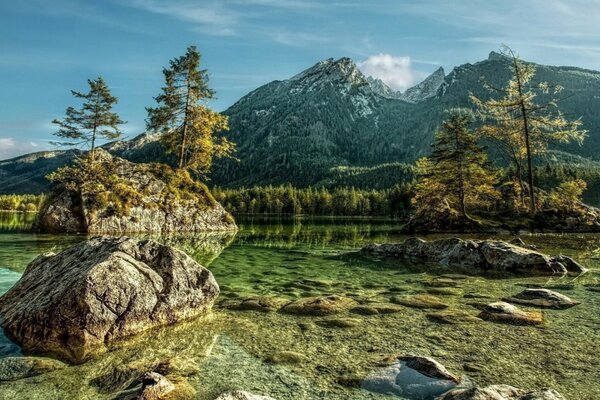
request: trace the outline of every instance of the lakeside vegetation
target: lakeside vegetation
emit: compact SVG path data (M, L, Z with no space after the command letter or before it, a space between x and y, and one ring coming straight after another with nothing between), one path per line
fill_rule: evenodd
M404 218L408 216L411 210L411 200L412 184L401 184L389 189L375 190L364 190L353 188L339 188L335 189L319 188L308 188L300 189L289 185L231 189L213 188L213 195L228 211L234 214L300 215L327 216L363 216L367 217L382 216L398 218Z
M31 212L38 212L45 198L45 195L0 195L0 211L8 211Z

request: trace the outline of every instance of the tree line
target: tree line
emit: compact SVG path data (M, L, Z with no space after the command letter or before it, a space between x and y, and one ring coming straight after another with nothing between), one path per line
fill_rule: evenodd
M280 186L267 186L247 188L229 189L214 188L212 192L216 200L220 202L226 209L234 214L302 215L339 216L373 216L406 217L411 209L412 186L408 184L401 184L388 189L374 190L363 190L352 188L344 188L328 189L324 187L299 189L290 185Z

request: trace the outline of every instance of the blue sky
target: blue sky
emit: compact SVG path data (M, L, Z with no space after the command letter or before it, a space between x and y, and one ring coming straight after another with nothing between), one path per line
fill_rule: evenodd
M85 91L87 79L102 75L120 101L115 108L128 123L124 129L129 138L144 131L145 107L151 105L162 84L162 69L170 59L183 53L188 45L195 44L203 55L203 67L208 68L218 99L211 104L216 110L224 110L247 92L274 79L285 79L325 58L351 57L368 73L382 78L397 89L404 90L441 66L448 72L456 65L481 60L503 43L510 45L525 59L545 64L577 66L600 70L600 0L376 0L372 1L346 0L332 1L298 0L39 0L18 1L0 0L0 159L48 148L55 128L49 123L53 118L62 117L67 106L76 104L70 94L71 89Z

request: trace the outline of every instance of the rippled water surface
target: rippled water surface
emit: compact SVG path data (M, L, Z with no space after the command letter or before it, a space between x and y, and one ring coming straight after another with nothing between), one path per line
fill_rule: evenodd
M432 356L454 373L465 377L466 385L508 384L529 389L551 386L571 399L600 399L600 308L599 275L600 237L596 235L530 235L523 238L549 254L567 254L577 258L592 271L580 277L525 278L516 276L486 277L431 265L418 265L366 259L354 252L366 243L399 241L398 226L392 222L351 220L302 220L287 222L242 221L237 235L197 235L156 238L183 249L212 271L221 287L221 294L213 313L208 317L151 332L114 345L107 352L88 362L39 376L0 385L0 398L47 399L89 398L112 399L128 385L118 379L118 369L158 364L167 361L178 369L196 391L196 398L211 400L226 390L242 389L280 399L398 399L399 393L365 384L365 379L381 370L394 355L412 353ZM486 322L464 322L464 316L477 316L481 305L519 292L528 286L550 287L583 303L566 310L543 310L545 323L538 327L505 325ZM17 280L27 264L40 253L59 250L86 238L81 235L38 235L6 229L0 234L0 293L8 290ZM364 306L384 306L395 312L370 315L347 312L330 317L289 315L281 312L239 311L226 308L244 298L262 296L268 299L290 300L324 295L343 295ZM394 296L432 295L457 317L455 324L440 323L429 315L439 310L410 308L393 304ZM20 349L0 334L0 357L20 355ZM406 397L426 399L427 394L413 394Z

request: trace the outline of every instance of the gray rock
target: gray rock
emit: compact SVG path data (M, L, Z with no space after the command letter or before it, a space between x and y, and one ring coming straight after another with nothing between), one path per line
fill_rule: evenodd
M569 272L582 273L585 269L570 258L563 256L551 257L531 249L506 242L486 240L482 241L466 240L454 238L427 241L417 238L410 238L399 244L373 244L365 246L362 250L364 254L381 257L386 256L413 258L436 262L448 266L472 267L495 272L502 272L506 271L523 274L536 275L563 274Z
M560 293L541 288L541 289L533 288L535 289L527 289L514 296L503 299L503 300L514 303L538 307L563 309L572 307L581 303L570 298Z
M543 323L543 317L541 313L524 311L513 305L503 302L497 302L486 305L479 315L479 318L489 321L496 322L509 323L517 325L538 325Z
M275 400L268 396L264 396L253 394L249 392L243 391L233 391L231 392L225 393L219 396L216 400Z
M543 389L531 391L522 390L508 385L493 385L482 388L478 387L467 389L455 389L437 398L437 400L565 400L564 397L554 390L550 389Z
M399 361L404 361L407 367L414 369L422 374L431 378L443 380L449 380L459 384L461 378L452 374L441 364L432 358L429 357L410 355L399 356Z
M419 399L430 399L440 395L456 387L457 383L460 379L450 373L440 364L428 357L404 356L397 360L389 366L375 370L362 382L361 386L363 389L371 392L398 396L402 398Z
M52 254L41 256L28 265L22 277L0 300L0 313L5 333L27 351L49 353L72 360L80 361L97 348L101 351L105 343L157 326L170 324L204 314L210 309L219 292L219 288L211 272L177 249L151 240L137 240L125 237L97 237L69 248L56 255Z
M7 357L0 359L0 382L12 381L39 375L67 367L64 363L50 358L36 357Z
M108 199L105 203L95 200L98 195L79 191L69 190L63 187L57 187L50 195L38 215L34 228L39 231L51 233L74 232L103 233L146 232L189 232L212 231L229 231L238 229L233 219L212 196L207 188L199 182L193 190L201 204L197 200L180 198L170 191L166 182L162 181L149 164L136 164L111 155L102 149L96 149L97 162L109 163L112 169L128 186L130 190L140 195L133 206L122 213L115 211L116 207L109 195L110 191L104 193Z
M587 272L589 270L584 267L571 258L563 255L558 256L554 257L551 259L555 262L561 263L569 272L579 274Z

